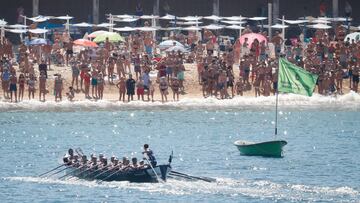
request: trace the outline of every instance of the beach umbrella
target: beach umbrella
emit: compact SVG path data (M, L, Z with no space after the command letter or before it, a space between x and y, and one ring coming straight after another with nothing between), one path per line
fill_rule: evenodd
M283 21L289 24L302 24L310 21L306 20L285 20ZM278 19L281 20L283 19Z
M233 25L240 25L246 23L245 21L237 21L223 20L224 21L220 21L223 23Z
M247 19L250 19L248 20L259 21L265 20L268 18L266 17L252 17Z
M86 37L88 38L96 38L97 36L108 32L109 31L99 30L97 31L95 31L91 33Z
M42 16L41 15L34 17L30 18L26 18L34 22L44 22L49 20L51 18L47 16Z
M202 18L210 20L219 21L223 19L224 18L214 15L210 15L212 16L206 16Z
M183 28L181 27L162 27L158 29L168 31L177 30L183 30Z
M35 34L43 34L49 31L50 30L44 29L36 28L38 29L29 29L29 32Z
M136 30L147 32L148 32L159 30L155 27L137 27Z
M189 21L197 21L203 18L199 16L187 16L185 17L179 17L180 20Z
M266 37L260 34L256 33L247 33L249 34L245 34L240 37L240 42L242 45L245 41L245 38L248 38L248 44L251 45L256 38L261 44L262 41L266 41L264 42L267 43L267 41Z
M13 33L18 34L26 33L28 31L25 29L6 29L5 31Z
M113 15L113 17L118 18L123 18L123 19L127 18L131 18L135 17L132 15L125 14L121 15Z
M118 33L112 32L108 32L97 36L93 41L97 43L105 42L107 37L110 42L117 42L124 41L124 40Z
M246 17L238 16L232 16L230 17L225 17L223 18L231 21L241 21L247 19Z
M96 43L86 39L78 39L73 42L75 45L86 47L98 47L98 45Z
M115 25L116 24L108 23L100 23L102 24L97 24L96 27L102 27L107 28Z
M167 20L175 20L176 17L174 15L166 14L166 15L161 17L160 19Z
M166 40L162 42L158 45L159 48L165 50L163 49L167 49L173 46L180 46L184 47L185 46L180 43L180 42L173 40Z
M204 22L196 21L188 21L186 22L181 23L184 25L196 25L201 24Z
M186 27L181 30L192 31L199 31L202 29L196 26L189 26L191 27Z
M85 22L81 22L83 23L72 24L72 26L79 27L91 27L94 25L92 24L87 23Z
M190 52L182 46L180 46L174 45L176 46L173 46L165 50L165 52L173 52L171 51L179 52L177 51L184 52Z
M54 19L65 20L69 20L75 18L71 16L59 16L57 17L51 17Z
M322 24L327 24L332 23L330 21L322 19L317 19L310 21L311 23Z
M24 29L28 27L28 26L20 24L16 24L14 25L10 25L7 27L14 29Z
M34 39L29 42L29 45L44 45L48 44L48 40L40 38L36 38L38 39Z
M346 35L345 39L343 40L346 41L347 41L348 37L350 40L350 42L353 40L356 42L360 41L360 32L356 32Z
M231 29L238 30L243 29L245 28L239 25L231 25L224 27L227 29Z
M153 19L157 19L160 17L156 15L144 15L140 16L141 19L145 19L149 20Z
M221 25L211 24L210 25L204 26L203 27L204 29L213 30L217 30L222 29L225 27Z
M115 30L121 32L129 32L134 31L137 29L130 27L121 27L117 28L112 28Z
M352 18L336 17L338 18L332 18L332 20L330 21L341 22L352 21Z
M290 27L288 25L276 24L274 25L273 25L270 27L277 29L284 29Z
M309 25L308 27L316 29L330 29L331 27L331 26L324 24L319 23L317 24Z
M122 22L134 22L138 20L139 20L139 18L131 17L133 18L128 18L118 19L114 19L115 21Z
M0 26L4 26L8 24L7 23L5 20L0 20Z

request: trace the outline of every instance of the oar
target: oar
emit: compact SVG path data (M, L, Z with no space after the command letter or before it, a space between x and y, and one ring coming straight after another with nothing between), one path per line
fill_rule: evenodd
M49 173L56 170L61 167L65 165L66 164L60 164L62 165L58 166L51 170L46 172L39 175L37 176L40 177Z
M61 179L63 178L71 175L85 167L87 166L85 165L84 165L80 167L75 169L75 170L71 172L60 177L58 178Z
M108 169L95 176L94 175L94 179L95 179L100 176L106 173L107 172L108 172L112 170L119 168L120 165L117 166L113 168ZM110 166L105 167L107 168Z
M208 182L215 182L216 180L216 179L205 177L199 177L186 174L174 171L170 171L169 175L170 174L176 176L181 176L185 178L185 177L187 178L191 178L201 180Z
M101 170L103 170L103 168L100 168L84 176L85 179L86 177L91 175Z
M70 166L67 167L58 171L55 173L51 174L48 176L46 177L49 177L57 174L69 168L74 167L70 165Z
M79 176L84 173L100 165L101 164L98 164L94 166L89 168L90 169L87 169L79 173L77 176Z
M121 171L119 170L117 170L111 174L98 182L98 183L102 183L104 181L108 179L117 173Z
M158 182L159 182L163 179L159 179L159 178L156 172L151 163L148 159L146 154L144 154L144 158L147 160L148 164L148 166L149 164L156 177Z

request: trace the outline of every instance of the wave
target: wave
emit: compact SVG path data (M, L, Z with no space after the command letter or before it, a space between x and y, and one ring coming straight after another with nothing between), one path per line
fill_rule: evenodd
M353 202L360 199L360 191L350 187L345 186L341 187L311 186L307 185L285 184L281 184L263 180L236 180L228 178L217 178L215 182L210 183L201 181L187 181L171 179L164 183L155 184L149 183L110 182L103 182L100 184L95 181L89 181L72 178L68 180L61 180L50 178L28 177L7 177L3 180L37 183L42 184L62 184L83 186L93 188L93 187L110 188L125 190L136 190L144 192L183 196L181 195L222 195L231 197L238 196L243 196L258 199L280 200L291 201L333 201L340 200L343 202Z
M269 97L236 97L232 99L219 100L213 97L205 98L184 98L176 102L172 102L162 103L158 101L154 102L150 102L134 101L127 103L117 101L105 100L91 101L87 100L70 102L70 101L55 102L53 101L42 102L34 100L15 103L0 101L0 112L9 111L72 111L115 110L142 109L146 108L157 109L188 108L213 108L217 109L224 108L274 108L275 102L275 96L271 96ZM297 108L295 109L301 108L305 109L312 108L329 109L329 108L345 110L360 110L360 95L354 92L351 92L344 95L332 96L324 96L315 94L311 97L301 96L303 95L287 94L279 95L279 107Z

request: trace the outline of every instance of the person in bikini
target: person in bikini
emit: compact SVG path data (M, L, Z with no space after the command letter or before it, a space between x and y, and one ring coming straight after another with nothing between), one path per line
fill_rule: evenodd
M119 90L119 101L121 101L121 99L124 103L125 102L126 86L126 84L125 77L121 77L119 81L116 85L116 86Z
M23 100L24 93L25 87L26 79L23 73L22 72L19 76L18 83L19 83L19 87L18 100L21 101Z
M45 101L45 95L47 94L46 85L46 79L47 81L46 74L44 72L40 72L39 81L39 101L41 101L41 95L43 95L43 101Z

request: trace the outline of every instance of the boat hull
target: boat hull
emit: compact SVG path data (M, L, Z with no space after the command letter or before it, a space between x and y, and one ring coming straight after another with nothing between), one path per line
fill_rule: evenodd
M277 140L264 142L254 143L239 140L234 143L240 152L241 155L252 156L276 157L282 157L283 155L283 148L287 143L286 141L282 140Z
M89 168L79 169L73 168L69 168L68 173L72 173L71 175L78 178L83 179L91 180L114 181L118 181L141 182L139 183L148 182L159 182L159 179L166 181L168 173L172 170L170 165L160 165L153 168L140 169L123 171L119 171L117 172L113 170L108 171L104 170L94 171L96 170L91 170L85 171Z

